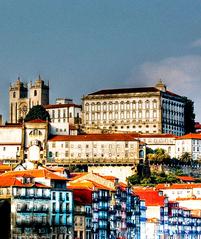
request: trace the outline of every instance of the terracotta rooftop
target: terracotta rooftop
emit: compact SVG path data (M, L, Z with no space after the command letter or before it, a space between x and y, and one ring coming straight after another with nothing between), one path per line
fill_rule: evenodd
M51 188L47 186L40 183L23 183L15 177L13 176L14 177L5 176L1 175L0 178L0 187L9 187L13 186L20 187L32 187L47 188Z
M76 189L85 189L83 188L87 189L96 190L94 189L104 190L113 191L113 189L100 184L95 182L91 180L84 180L80 182L75 182L75 183L71 181L69 184L68 188L73 189L73 188Z
M132 135L126 134L87 134L85 135L61 135L51 136L49 140L50 141L136 141L136 140Z
M156 191L152 189L144 189L140 188L142 189L137 188L139 189L134 188L134 193L140 197L140 199L145 201L145 205L148 206L162 206L160 207L164 206L164 202L165 198L164 196L159 196L159 195L158 191Z
M179 137L177 137L177 140L184 139L201 139L201 134L199 133L190 133Z
M176 177L182 181L191 182L197 181L196 180L196 179L190 176L178 176Z
M3 176L8 176L13 177L11 176L18 177L29 177L40 178L42 177L54 180L66 180L67 182L67 178L56 175L56 174L51 172L46 169L32 169L34 170L17 171L11 171L3 174Z
M26 123L47 123L47 121L46 120L38 119L34 119L32 120L26 121Z

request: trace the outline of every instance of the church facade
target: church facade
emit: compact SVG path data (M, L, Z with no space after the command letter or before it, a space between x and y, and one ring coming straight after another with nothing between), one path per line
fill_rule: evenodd
M36 105L45 105L49 104L49 85L46 85L44 81L42 80L40 76L39 76L37 80L33 83L31 81L29 85L23 82L22 82L19 77L16 82L10 85L9 92L9 122L12 123L17 123L21 121L24 119L30 108L31 108Z

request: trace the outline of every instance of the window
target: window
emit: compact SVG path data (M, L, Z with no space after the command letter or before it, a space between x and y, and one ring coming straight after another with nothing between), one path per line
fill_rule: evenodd
M118 110L118 102L116 100L115 105L115 110Z
M105 101L103 104L103 110L106 111L107 109L107 105Z
M145 104L146 109L149 109L150 105L148 99Z
M97 102L97 110L100 111L101 110L101 106L100 102Z
M34 96L37 96L37 90L34 90Z
M16 98L16 92L13 92L13 98Z
M52 200L56 200L56 192L53 192L52 196ZM55 204L55 206L56 206L56 205Z
M124 108L124 102L119 103L121 104L120 107L122 111Z
M138 108L141 109L142 107L142 101L139 101L138 104Z
M155 99L153 102L153 108L156 109L157 107L157 101Z
M112 111L113 105L111 101L109 104L109 110Z
M95 109L95 104L93 102L91 105L91 110L94 111Z

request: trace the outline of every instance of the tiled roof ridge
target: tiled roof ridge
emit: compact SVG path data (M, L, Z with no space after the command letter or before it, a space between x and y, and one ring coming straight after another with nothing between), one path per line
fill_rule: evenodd
M77 107L81 108L82 106L77 104L71 103L67 104L52 104L44 105L45 110L46 109L57 108L72 107L75 106L73 107Z
M92 134L74 135L54 135L50 136L49 141L85 141L136 141L137 139L133 136L130 134L118 134L114 133L116 134Z

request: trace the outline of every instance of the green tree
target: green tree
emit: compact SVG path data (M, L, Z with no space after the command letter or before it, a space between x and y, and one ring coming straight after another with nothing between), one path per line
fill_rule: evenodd
M40 119L46 121L47 119L49 123L50 121L50 116L48 112L46 111L44 107L40 105L35 105L37 106L33 106L29 111L25 118L25 121L28 121L36 119Z
M153 150L153 152L148 154L147 156L150 161L150 163L165 163L167 164L169 162L170 158L170 156L166 153L164 149L160 148L156 148L158 149Z
M191 164L192 160L191 154L189 152L185 152L181 155L180 160L182 163Z
M184 103L184 122L185 134L190 133L194 133L195 131L195 119L194 106L194 102L186 97L183 97Z

